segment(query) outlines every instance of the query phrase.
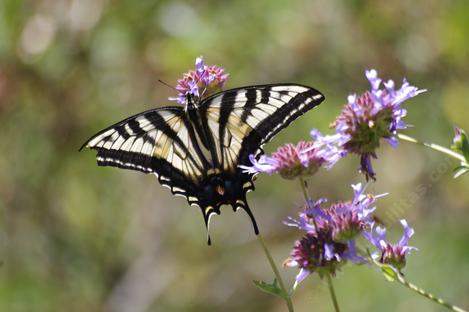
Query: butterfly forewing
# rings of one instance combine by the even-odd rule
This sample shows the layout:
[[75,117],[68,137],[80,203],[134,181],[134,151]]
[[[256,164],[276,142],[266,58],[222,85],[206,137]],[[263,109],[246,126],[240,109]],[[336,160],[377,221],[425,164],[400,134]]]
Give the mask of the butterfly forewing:
[[[218,142],[217,146],[218,150],[217,154],[224,155],[237,155],[233,162],[237,166],[247,164],[249,154],[257,154],[262,152],[262,146],[269,141],[274,135],[287,126],[295,119],[323,101],[324,97],[319,91],[305,86],[293,84],[285,84],[283,85],[270,85],[246,87],[227,91],[209,98],[201,105],[206,111],[206,115],[212,131]],[[222,162],[226,169],[232,167],[231,159],[224,158]]]
[[196,181],[203,171],[203,164],[199,159],[194,157],[192,152],[193,146],[184,123],[184,110],[180,107],[167,107],[144,112],[126,119],[102,131],[89,140],[85,145],[90,148],[98,150],[97,161],[99,166],[113,166],[156,174],[160,183],[171,188],[172,193],[185,195],[185,190],[190,181]]

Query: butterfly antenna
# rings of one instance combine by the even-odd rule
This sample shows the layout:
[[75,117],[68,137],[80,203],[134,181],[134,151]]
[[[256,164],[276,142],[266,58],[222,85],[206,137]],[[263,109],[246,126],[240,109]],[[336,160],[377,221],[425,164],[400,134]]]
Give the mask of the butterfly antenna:
[[207,86],[205,86],[199,97],[202,98],[203,98],[203,96],[207,89]]
[[178,92],[178,90],[173,86],[159,79],[158,78],[158,82],[159,82],[164,85]]

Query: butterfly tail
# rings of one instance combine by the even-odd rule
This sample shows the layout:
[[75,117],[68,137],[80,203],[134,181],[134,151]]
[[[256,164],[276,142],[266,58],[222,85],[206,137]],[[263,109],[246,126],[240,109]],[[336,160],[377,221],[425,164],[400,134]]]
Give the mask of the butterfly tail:
[[206,225],[207,237],[207,243],[210,247],[211,244],[210,229],[210,220],[212,215],[215,214],[219,214],[219,211],[216,211],[213,207],[209,206],[203,208],[201,208],[204,219],[205,225]]
[[236,204],[237,205],[233,207],[235,211],[239,208],[241,208],[247,213],[250,218],[253,225],[254,231],[254,232],[257,236],[259,233],[259,231],[257,223],[253,214],[245,198],[242,200],[237,200]]

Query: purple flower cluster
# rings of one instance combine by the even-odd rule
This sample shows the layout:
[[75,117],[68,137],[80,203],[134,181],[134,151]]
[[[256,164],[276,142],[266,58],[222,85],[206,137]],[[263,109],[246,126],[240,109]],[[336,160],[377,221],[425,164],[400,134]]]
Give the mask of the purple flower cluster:
[[396,245],[385,241],[386,237],[386,229],[377,225],[375,230],[376,234],[375,236],[373,232],[373,224],[371,224],[369,231],[363,233],[366,238],[377,248],[380,250],[380,253],[373,253],[372,257],[381,263],[391,265],[400,271],[406,265],[406,257],[410,252],[412,250],[416,250],[418,249],[412,246],[408,246],[408,242],[410,238],[414,233],[414,230],[408,226],[406,220],[399,220],[404,229],[404,234]]
[[183,74],[183,78],[178,80],[176,89],[179,93],[177,97],[170,97],[169,100],[177,101],[178,103],[185,104],[187,94],[191,94],[196,97],[200,98],[207,94],[211,94],[215,92],[219,91],[223,88],[224,84],[228,78],[229,74],[225,73],[224,69],[214,65],[209,66],[205,64],[202,57],[197,57],[195,62],[196,70],[191,70]]
[[376,208],[371,206],[379,196],[365,195],[361,184],[351,185],[354,190],[354,197],[352,201],[335,203],[326,208],[320,207],[327,199],[320,199],[315,202],[309,202],[299,215],[299,219],[290,218],[285,224],[299,229],[306,232],[301,240],[296,241],[290,258],[284,261],[284,266],[301,268],[296,278],[296,285],[313,272],[317,272],[321,278],[325,274],[334,275],[336,271],[348,261],[355,263],[362,263],[367,260],[363,257],[358,255],[355,246],[355,239],[367,229],[372,222],[371,214]]
[[[406,115],[406,110],[400,106],[403,102],[425,91],[411,85],[404,79],[400,89],[395,90],[395,84],[391,79],[383,83],[379,77],[376,70],[372,69],[364,72],[371,85],[371,90],[364,93],[358,96],[355,94],[348,96],[348,100],[342,111],[331,126],[336,129],[336,134],[332,136],[324,136],[318,139],[319,146],[324,139],[328,145],[334,140],[340,152],[340,158],[350,153],[356,154],[360,156],[360,169],[365,175],[368,180],[370,178],[375,179],[375,175],[371,163],[371,158],[377,158],[376,154],[376,150],[380,145],[381,138],[384,138],[391,146],[396,147],[398,142],[396,135],[396,131],[407,127],[403,119]],[[384,88],[380,88],[382,83]]]
[[361,184],[352,185],[354,192],[354,198],[350,201],[333,203],[327,208],[321,207],[327,200],[321,199],[307,203],[298,219],[290,218],[284,224],[300,229],[304,233],[302,239],[296,241],[289,258],[284,261],[284,266],[300,268],[300,271],[296,278],[295,287],[309,275],[315,272],[322,278],[326,274],[335,275],[336,271],[349,261],[356,264],[366,263],[367,258],[357,253],[356,240],[360,235],[364,237],[380,250],[381,254],[375,253],[374,258],[381,263],[393,265],[400,271],[405,265],[407,253],[415,247],[407,246],[408,240],[412,235],[413,231],[404,220],[400,220],[406,232],[398,244],[392,244],[385,241],[385,229],[381,227],[376,227],[377,237],[373,233],[374,221],[372,215],[376,208],[374,204],[377,198],[387,195],[385,194],[376,195],[364,194],[364,189]]
[[337,150],[329,145],[325,145],[320,147],[316,146],[313,142],[300,141],[296,146],[293,144],[286,144],[279,147],[271,156],[261,155],[257,160],[254,155],[250,155],[251,166],[240,166],[244,172],[252,173],[265,172],[270,174],[275,173],[279,174],[286,179],[293,179],[301,176],[306,177],[314,174],[321,166],[328,167],[332,166],[336,160]]

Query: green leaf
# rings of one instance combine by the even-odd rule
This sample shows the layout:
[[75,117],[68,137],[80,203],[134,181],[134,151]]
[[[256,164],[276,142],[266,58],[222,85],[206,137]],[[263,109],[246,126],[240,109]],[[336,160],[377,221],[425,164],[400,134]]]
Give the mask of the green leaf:
[[454,178],[457,178],[466,173],[469,172],[469,166],[466,166],[462,165],[464,166],[459,166],[454,169]]
[[383,273],[386,280],[390,282],[400,281],[402,279],[402,275],[401,274],[397,269],[390,265],[384,264],[381,263],[373,259],[372,258],[373,263],[380,268]]
[[274,279],[272,283],[268,283],[263,281],[258,281],[254,280],[253,282],[255,286],[263,291],[272,295],[280,297],[286,299],[287,296],[278,285],[276,279]]
[[386,265],[382,265],[381,267],[382,273],[383,271],[384,276],[389,282],[393,282],[397,280],[398,278],[398,274],[399,274],[396,269],[395,270],[392,266]]

